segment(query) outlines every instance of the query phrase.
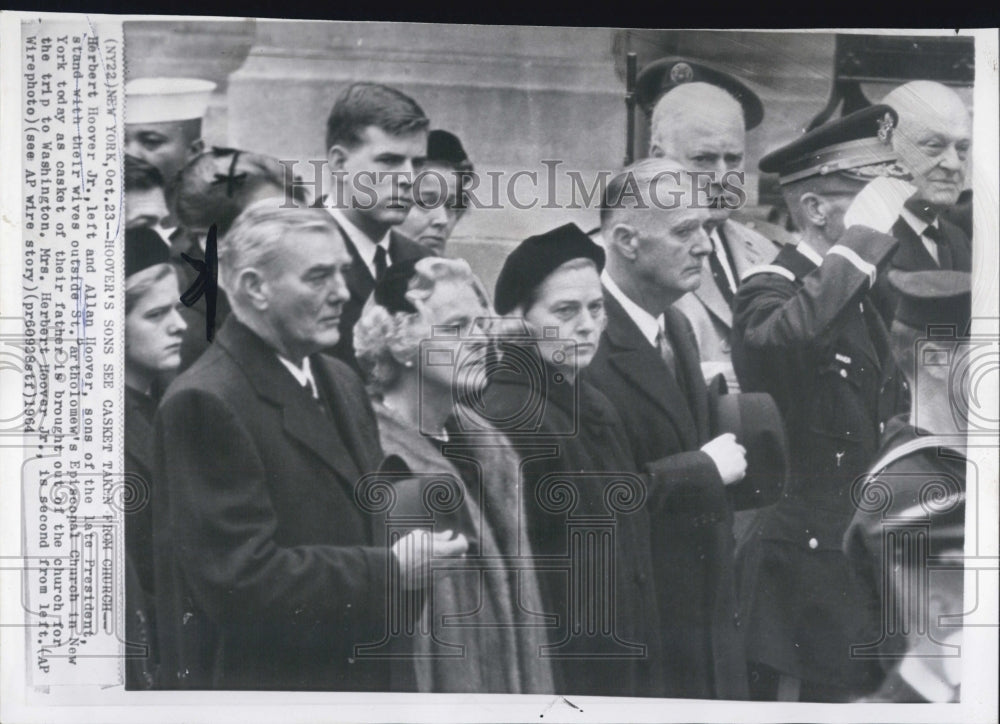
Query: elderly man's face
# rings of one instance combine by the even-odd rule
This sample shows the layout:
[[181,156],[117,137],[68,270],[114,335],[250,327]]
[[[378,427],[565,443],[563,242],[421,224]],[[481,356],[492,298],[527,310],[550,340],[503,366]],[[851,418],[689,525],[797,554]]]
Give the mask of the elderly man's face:
[[[651,209],[639,212],[645,215],[637,229],[639,238],[635,270],[645,283],[653,286],[670,296],[678,297],[699,287],[704,258],[712,251],[712,243],[705,228],[711,223],[709,210],[702,208],[694,208],[687,202],[676,209]],[[685,194],[685,200],[689,199],[690,194]]]
[[172,188],[176,175],[186,163],[200,152],[202,145],[195,131],[197,122],[125,123],[125,153],[145,161],[159,170],[168,189]]
[[267,300],[266,320],[281,342],[284,351],[297,362],[299,358],[333,346],[340,340],[339,325],[344,303],[351,297],[343,274],[352,261],[341,238],[331,232],[307,230],[288,233],[283,241],[281,254],[264,271]]
[[[654,137],[662,140],[651,148],[652,155],[669,157],[681,163],[685,170],[696,174],[695,179],[701,187],[713,182],[710,193],[713,198],[720,198],[724,192],[719,185],[725,178],[730,186],[735,185],[738,179],[735,172],[742,172],[745,153],[745,130],[742,116],[734,113],[717,116],[686,114],[675,119],[671,128],[658,133],[654,132]],[[725,220],[740,200],[734,195],[726,194],[724,208],[712,208],[711,219],[717,223]]]
[[907,113],[900,121],[899,127],[894,131],[893,145],[900,163],[913,177],[912,183],[917,189],[917,197],[933,205],[943,208],[953,205],[964,187],[968,155],[971,143],[971,123],[965,108],[953,103],[943,107],[926,107],[922,113]]

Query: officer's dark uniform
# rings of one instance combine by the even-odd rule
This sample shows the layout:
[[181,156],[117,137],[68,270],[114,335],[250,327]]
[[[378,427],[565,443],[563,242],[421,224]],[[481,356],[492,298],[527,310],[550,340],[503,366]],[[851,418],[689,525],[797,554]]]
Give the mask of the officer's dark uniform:
[[[780,502],[760,514],[739,548],[741,605],[744,611],[752,689],[757,670],[802,681],[801,699],[848,700],[878,684],[878,666],[849,658],[849,645],[859,641],[855,613],[860,599],[841,548],[842,537],[854,511],[850,494],[852,482],[872,464],[883,425],[895,412],[905,394],[889,346],[888,333],[869,297],[872,286],[898,247],[895,238],[858,225],[846,231],[824,257],[786,245],[772,263],[747,273],[734,301],[733,362],[743,390],[770,392],[786,420],[791,458],[791,475]],[[870,159],[863,154],[844,157],[840,149],[867,126],[845,119],[820,132],[814,131],[794,143],[786,165],[800,175]],[[760,699],[782,693],[755,691]]]

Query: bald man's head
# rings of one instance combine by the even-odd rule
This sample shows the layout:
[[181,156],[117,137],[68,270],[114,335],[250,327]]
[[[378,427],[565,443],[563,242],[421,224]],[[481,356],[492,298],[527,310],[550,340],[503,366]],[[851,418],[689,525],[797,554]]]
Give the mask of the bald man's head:
[[[721,183],[726,174],[742,171],[745,151],[745,129],[743,109],[737,100],[722,88],[707,83],[696,82],[680,85],[664,95],[657,103],[652,114],[650,156],[674,158],[689,172],[712,173],[714,182]],[[725,209],[714,209],[711,215],[721,221],[730,213]]]
[[965,184],[968,154],[971,143],[971,118],[963,101],[953,90],[936,82],[926,81],[913,81],[891,91],[882,101],[897,112],[900,120],[893,134],[893,147],[901,164],[913,177],[913,184],[918,189],[917,197],[941,209],[954,205]]

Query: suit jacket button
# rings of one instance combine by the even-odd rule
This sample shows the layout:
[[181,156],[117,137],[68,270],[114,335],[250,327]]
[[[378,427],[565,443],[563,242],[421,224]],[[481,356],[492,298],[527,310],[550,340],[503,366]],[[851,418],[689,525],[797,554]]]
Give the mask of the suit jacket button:
[[731,352],[731,346],[728,340],[723,339],[721,343],[721,348],[723,352],[727,354]]
[[353,658],[348,658],[347,661],[348,664],[352,664],[352,666],[355,662],[355,659]]
[[809,539],[808,544],[809,548],[815,550],[818,546],[818,540],[814,537]]

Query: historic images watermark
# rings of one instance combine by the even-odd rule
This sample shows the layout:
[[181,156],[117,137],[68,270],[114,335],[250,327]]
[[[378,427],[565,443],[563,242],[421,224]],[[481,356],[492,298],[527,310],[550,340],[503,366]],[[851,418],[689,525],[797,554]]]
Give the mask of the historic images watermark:
[[[632,207],[670,210],[683,207],[737,209],[745,205],[748,197],[744,189],[746,174],[743,170],[713,171],[684,171],[665,169],[654,174],[651,180],[641,182],[636,174],[630,174],[611,198],[607,196],[608,185],[617,171],[603,170],[589,174],[570,168],[561,160],[541,160],[544,171],[522,169],[512,172],[500,170],[450,172],[459,190],[456,209],[498,210],[561,209],[566,210],[593,209],[606,202],[610,208]],[[383,206],[387,208],[407,208],[416,204],[428,209],[439,208],[448,203],[448,177],[434,168],[414,171],[364,171],[354,174],[326,169],[326,160],[281,160],[287,199],[292,199],[298,189],[308,190],[315,199],[324,199],[327,207],[370,210]],[[297,172],[308,167],[312,178],[308,180]]]

